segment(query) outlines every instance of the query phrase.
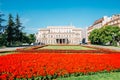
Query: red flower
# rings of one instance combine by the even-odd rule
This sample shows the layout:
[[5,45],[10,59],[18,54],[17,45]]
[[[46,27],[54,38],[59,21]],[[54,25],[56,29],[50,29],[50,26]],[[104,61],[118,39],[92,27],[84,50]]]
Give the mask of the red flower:
[[108,71],[119,69],[120,69],[120,54],[113,54],[115,53],[109,54],[94,54],[90,53],[84,54],[78,54],[76,53],[72,54],[51,53],[53,54],[47,53],[40,54],[39,52],[27,53],[23,53],[23,52],[19,54],[12,54],[4,56],[0,56],[0,80],[5,80],[7,79],[12,80],[14,77],[19,78],[31,78],[33,76],[37,77],[38,76],[42,76],[51,75],[53,76],[55,74],[61,75],[75,73],[82,73],[86,74],[90,72],[95,72],[107,70]]

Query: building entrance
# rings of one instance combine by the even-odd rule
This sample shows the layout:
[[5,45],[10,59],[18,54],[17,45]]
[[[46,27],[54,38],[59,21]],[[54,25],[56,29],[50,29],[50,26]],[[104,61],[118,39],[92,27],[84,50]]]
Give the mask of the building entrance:
[[59,44],[68,44],[68,39],[56,39],[56,43]]

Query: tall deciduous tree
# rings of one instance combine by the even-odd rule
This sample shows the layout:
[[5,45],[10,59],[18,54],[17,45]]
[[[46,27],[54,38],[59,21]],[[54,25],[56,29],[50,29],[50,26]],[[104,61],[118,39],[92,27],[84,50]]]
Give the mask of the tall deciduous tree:
[[90,40],[92,44],[101,44],[100,37],[100,33],[99,29],[97,29],[93,30],[90,34],[89,39]]
[[96,29],[92,31],[89,37],[89,41],[90,40],[92,44],[100,44],[104,45],[108,44],[111,45],[115,45],[120,44],[120,27],[116,26],[105,26],[99,29]]
[[114,39],[117,44],[118,45],[120,46],[120,27],[115,27],[114,30],[113,37],[113,41]]

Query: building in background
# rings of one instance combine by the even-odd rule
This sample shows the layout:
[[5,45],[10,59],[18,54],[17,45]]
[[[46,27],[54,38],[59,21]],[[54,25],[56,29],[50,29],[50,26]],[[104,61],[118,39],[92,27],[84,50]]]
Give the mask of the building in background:
[[110,21],[106,23],[106,25],[119,26],[120,28],[120,14],[116,15],[113,15],[110,19]]
[[52,45],[59,44],[76,44],[76,45],[81,43],[82,41],[82,34],[81,36],[82,32],[81,28],[76,28],[73,26],[48,26],[47,28],[41,29],[40,29],[36,35],[36,42],[42,44],[54,44]]
[[82,44],[86,44],[88,40],[87,39],[87,26],[86,28],[82,28]]
[[103,17],[95,21],[92,26],[88,27],[87,32],[88,36],[91,34],[89,33],[93,31],[92,30],[101,28],[102,27],[106,25],[106,23],[108,23],[109,22],[111,18],[106,16]]
[[89,28],[88,26],[87,33],[87,38],[88,42],[87,40],[88,44],[90,41],[89,42],[88,38],[90,34],[94,29],[98,29],[104,26],[110,25],[115,26],[119,26],[120,28],[120,14],[116,15],[113,15],[110,17],[105,16],[97,20],[93,23],[93,26],[92,24]]

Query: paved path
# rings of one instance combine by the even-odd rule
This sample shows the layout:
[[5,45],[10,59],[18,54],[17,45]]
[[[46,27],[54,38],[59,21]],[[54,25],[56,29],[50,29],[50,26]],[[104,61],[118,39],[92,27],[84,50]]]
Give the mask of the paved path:
[[23,47],[9,47],[5,48],[0,48],[0,52],[9,51],[14,51],[19,48],[25,48]]

